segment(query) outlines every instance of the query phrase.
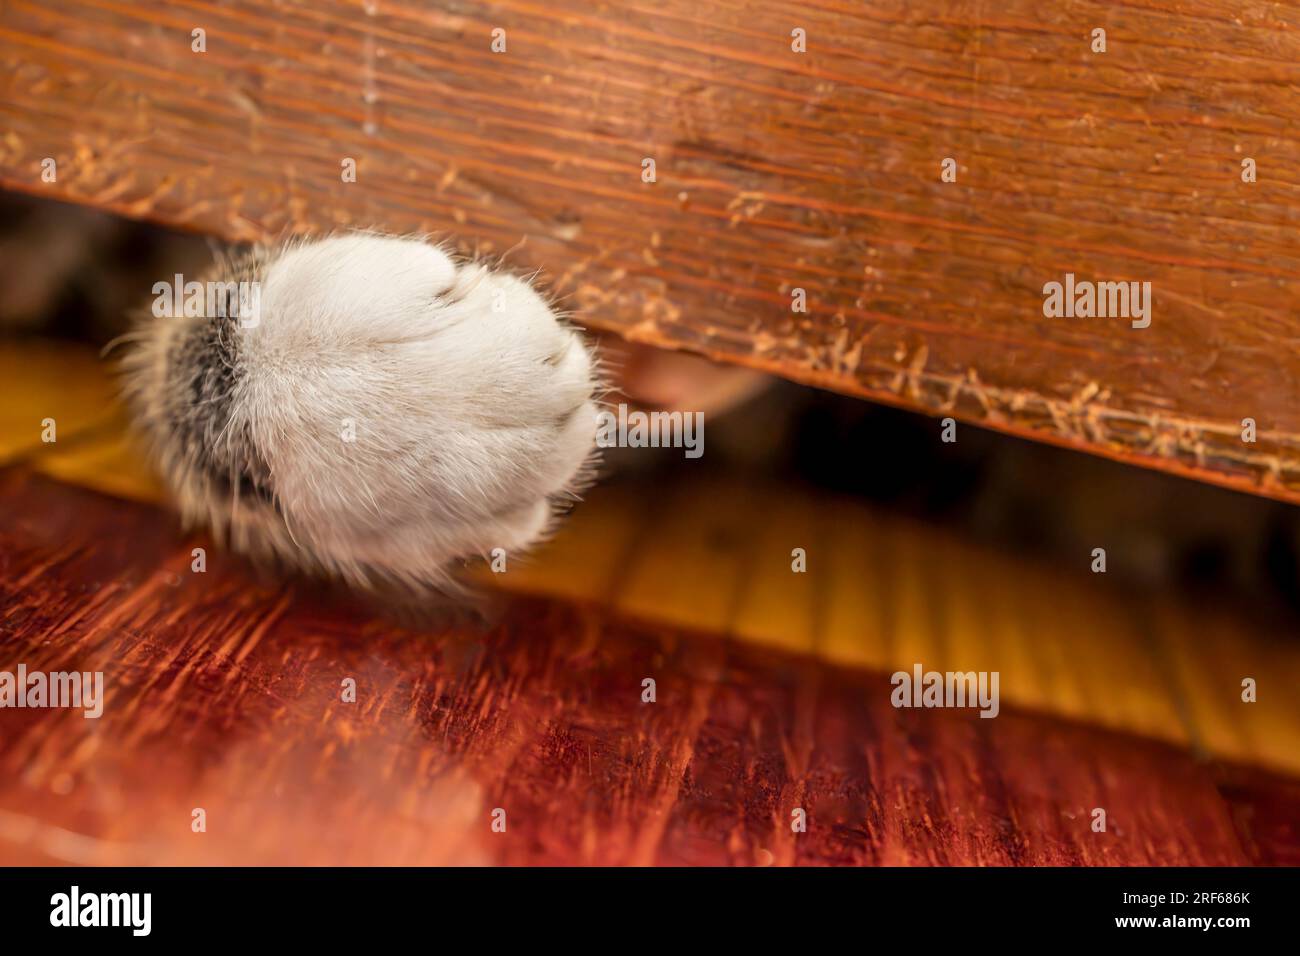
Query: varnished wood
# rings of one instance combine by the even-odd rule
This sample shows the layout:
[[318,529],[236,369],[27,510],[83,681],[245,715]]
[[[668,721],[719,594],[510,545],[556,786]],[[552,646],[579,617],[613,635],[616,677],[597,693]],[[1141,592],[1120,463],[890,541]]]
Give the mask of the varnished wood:
[[[1300,417],[1295,89],[1300,79],[1300,12],[1284,4],[1244,8],[1218,0],[1109,4],[1012,0],[997,5],[879,0],[859,4],[669,0],[593,6],[581,0],[427,3],[408,0],[268,6],[248,0],[135,5],[107,0],[6,0],[0,7],[0,184],[235,240],[356,225],[448,233],[530,271],[538,266],[583,321],[647,343],[690,349],[820,385],[1293,501],[1300,500]],[[1135,331],[1123,320],[1043,318],[1041,287],[1069,272],[1093,281],[1151,281],[1155,303],[1151,328]],[[1089,51],[1093,28],[1108,29],[1107,53]],[[791,313],[793,288],[808,291],[810,312]],[[58,182],[41,182],[42,158],[58,160]],[[207,29],[207,53],[191,53],[191,30]],[[807,30],[807,54],[790,52],[793,28]],[[957,159],[957,182],[939,181],[944,157]],[[1242,183],[1240,162],[1257,160],[1258,183]],[[1242,442],[1241,421],[1257,421],[1259,442]],[[340,162],[356,159],[357,182],[341,182]],[[492,29],[506,30],[507,52],[490,51]],[[640,179],[645,157],[657,161],[657,182]]]
[[[1203,765],[1175,746],[1050,718],[1006,705],[994,721],[956,712],[895,710],[885,673],[833,667],[809,657],[733,643],[673,627],[636,624],[591,604],[510,598],[487,629],[461,623],[406,630],[352,601],[300,583],[254,577],[239,561],[214,551],[204,574],[191,573],[191,546],[159,511],[10,469],[0,476],[0,652],[32,670],[104,670],[108,696],[99,721],[58,710],[0,710],[0,863],[357,863],[746,864],[1234,864],[1296,860],[1296,782],[1249,768]],[[1107,809],[1108,832],[1091,831],[1092,809]],[[808,812],[807,833],[790,830],[793,808]],[[341,681],[357,680],[357,702],[340,701]],[[658,683],[655,703],[641,701],[646,676]],[[195,807],[206,812],[206,833],[190,829]],[[490,829],[496,808],[506,810],[506,832]]]
[[[889,672],[921,662],[941,670],[997,669],[1005,700],[1036,713],[1155,739],[1231,761],[1300,775],[1300,698],[1289,689],[1300,685],[1300,648],[1287,625],[1241,604],[1194,603],[1183,595],[1116,588],[1081,562],[1073,568],[1048,565],[867,506],[859,500],[702,470],[691,481],[609,480],[591,491],[550,543],[531,555],[511,556],[505,575],[478,569],[479,584],[517,594],[612,608],[620,618],[654,628],[673,628],[815,658],[829,665]],[[0,366],[10,371],[15,414],[0,423],[1,464],[21,464],[65,481],[149,503],[165,504],[165,496],[114,399],[106,368],[73,346],[0,346]],[[1250,706],[1240,701],[1240,681],[1249,675],[1261,683],[1260,700]],[[59,441],[40,443],[40,420],[57,414]],[[808,573],[791,574],[790,551],[805,548]]]

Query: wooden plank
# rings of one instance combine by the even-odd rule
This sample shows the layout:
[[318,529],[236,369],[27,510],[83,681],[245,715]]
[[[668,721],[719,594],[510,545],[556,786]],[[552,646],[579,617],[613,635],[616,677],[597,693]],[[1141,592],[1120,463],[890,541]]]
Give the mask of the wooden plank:
[[[352,225],[455,233],[467,248],[504,254],[522,269],[545,268],[551,286],[584,322],[631,338],[759,367],[803,381],[1288,500],[1300,501],[1300,322],[1297,318],[1296,88],[1300,81],[1300,9],[1275,4],[1242,9],[1223,0],[1125,2],[1009,0],[996,6],[894,0],[806,5],[781,0],[591,4],[578,0],[427,3],[387,0],[268,7],[253,0],[136,5],[110,0],[7,0],[0,8],[0,184],[224,237],[250,240]],[[1045,319],[1042,287],[1068,272],[1088,281],[1151,281],[1152,325],[1134,330],[1125,319]],[[1090,52],[1092,30],[1108,30],[1106,53]],[[792,312],[792,289],[807,290],[809,312]],[[943,158],[957,160],[957,182],[940,181]],[[58,181],[41,181],[43,158],[58,161]],[[1243,443],[1241,421],[1258,422],[1258,443]],[[807,53],[791,51],[793,28],[807,31]],[[207,52],[191,52],[193,29],[207,30]],[[357,182],[342,182],[343,159],[357,160]],[[1242,182],[1244,158],[1258,163],[1258,182]],[[656,182],[642,182],[644,158],[656,160]],[[496,28],[506,30],[506,52],[490,49]]]
[[[213,552],[203,575],[189,571],[189,543],[151,506],[117,500],[10,469],[0,473],[0,658],[37,670],[102,670],[107,684],[103,715],[95,721],[69,710],[0,709],[0,863],[163,864],[835,864],[1234,864],[1296,860],[1297,782],[1249,768],[1214,768],[1169,745],[1035,715],[1006,705],[995,721],[960,712],[895,710],[886,673],[831,667],[812,658],[629,621],[590,606],[535,599],[511,600],[489,630],[456,623],[404,630],[357,602],[323,593],[306,583],[257,579],[238,561]],[[1108,832],[1090,830],[1094,807],[1107,809]],[[807,833],[789,829],[794,808],[808,811]],[[340,700],[341,681],[357,680],[356,703]],[[657,680],[657,701],[641,702],[644,677]],[[506,832],[492,832],[492,812],[506,810]],[[191,828],[196,807],[206,813],[206,831]]]
[[[1256,620],[1239,608],[1191,605],[1185,597],[1125,592],[1086,570],[1039,566],[1005,550],[974,546],[960,537],[869,508],[857,500],[703,471],[691,481],[629,475],[597,486],[537,553],[510,557],[504,575],[479,568],[475,581],[492,589],[617,609],[626,618],[816,657],[827,663],[876,671],[910,670],[916,662],[940,671],[999,670],[1003,699],[1028,710],[1185,746],[1222,758],[1300,774],[1300,701],[1284,690],[1300,681],[1300,647],[1277,622]],[[58,443],[30,445],[15,459],[50,476],[114,495],[155,503],[164,500],[160,486],[125,430],[127,417],[113,401],[104,370],[69,345],[62,365],[43,346],[0,346],[0,367],[11,369],[13,390],[41,401],[16,405],[11,420],[0,420],[0,447],[19,447],[43,409],[54,406],[67,421],[96,421]],[[1248,675],[1260,682],[1259,702],[1242,703],[1239,682]],[[805,547],[808,572],[791,572],[793,547]],[[49,384],[75,378],[78,385],[66,395]]]

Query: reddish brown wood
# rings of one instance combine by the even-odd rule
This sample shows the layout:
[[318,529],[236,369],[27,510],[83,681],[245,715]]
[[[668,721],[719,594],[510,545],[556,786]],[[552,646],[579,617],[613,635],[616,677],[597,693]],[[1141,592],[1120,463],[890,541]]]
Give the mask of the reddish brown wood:
[[[1295,157],[1300,14],[1295,7],[1224,2],[921,2],[633,2],[594,6],[582,0],[427,3],[399,0],[271,6],[249,0],[136,5],[112,0],[9,0],[0,7],[0,184],[230,238],[249,239],[353,225],[454,233],[468,247],[505,253],[524,270],[540,267],[582,320],[644,342],[689,349],[820,385],[1281,498],[1300,500],[1300,351]],[[1155,300],[1152,327],[1133,331],[1124,320],[1044,319],[1041,287],[1068,271],[1091,280],[1150,280]],[[791,313],[791,289],[807,289],[810,313]],[[42,158],[58,159],[58,183],[40,181]],[[959,161],[957,183],[939,181],[942,158]],[[1089,51],[1093,28],[1108,29],[1108,52]],[[191,53],[191,30],[207,29],[207,53]],[[358,182],[341,183],[342,158],[357,160]],[[808,53],[790,52],[794,27],[807,30]],[[1258,162],[1259,182],[1241,182],[1242,158]],[[507,52],[491,53],[491,30],[507,30]],[[641,182],[644,157],[657,160],[657,183]],[[1240,440],[1245,417],[1258,422],[1257,444]]]
[[1223,773],[1218,787],[1232,808],[1233,818],[1244,849],[1254,862],[1264,865],[1300,866],[1300,787],[1300,783],[1275,778],[1262,779],[1257,773],[1230,768]]
[[[163,512],[11,471],[0,473],[0,669],[105,671],[109,698],[98,722],[66,711],[0,710],[0,862],[287,864],[291,863],[814,864],[1227,864],[1294,861],[1297,784],[1239,767],[1224,800],[1213,770],[1172,747],[1004,708],[994,721],[948,712],[894,710],[887,675],[839,669],[702,635],[620,621],[601,609],[540,600],[508,600],[495,624],[402,629],[360,604],[303,583],[256,579],[238,560],[211,548],[205,574],[191,573],[190,547]],[[1101,805],[1109,814],[1109,833],[1091,833],[1089,812]],[[788,826],[794,806],[808,810],[809,830],[796,836]],[[339,701],[345,676],[359,683],[356,704]],[[657,679],[657,703],[640,702],[644,677]],[[507,833],[491,833],[491,811],[507,810]],[[190,832],[193,808],[207,811],[207,833]]]

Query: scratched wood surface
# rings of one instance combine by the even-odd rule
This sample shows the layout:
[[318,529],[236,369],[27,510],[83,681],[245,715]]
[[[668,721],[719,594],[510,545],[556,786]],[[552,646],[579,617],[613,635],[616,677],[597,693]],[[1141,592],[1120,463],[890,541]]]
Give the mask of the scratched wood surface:
[[[1300,7],[1218,0],[937,2],[626,2],[596,6],[580,0],[420,3],[409,0],[132,4],[103,0],[0,1],[0,185],[242,241],[354,225],[455,234],[465,246],[548,271],[550,284],[583,321],[641,341],[692,350],[821,385],[1290,500],[1300,500],[1300,364],[1296,244]],[[1151,328],[1132,330],[1124,319],[1044,319],[1041,287],[1068,272],[1092,281],[1151,281],[1154,299]],[[807,290],[809,312],[791,312],[792,289]],[[939,181],[944,157],[958,161],[957,182]],[[1093,28],[1107,29],[1107,52],[1090,52]],[[1242,442],[1241,420],[1258,422],[1258,442]],[[791,52],[792,29],[806,30],[807,53]],[[43,158],[57,160],[57,182],[41,181]],[[1255,159],[1259,181],[1243,183],[1240,163]],[[191,52],[193,29],[206,29],[207,52]],[[657,182],[642,182],[642,159],[655,159]],[[343,159],[356,160],[357,182],[342,182]],[[491,52],[495,28],[505,29],[506,51]]]
[[[899,516],[856,499],[708,469],[669,481],[634,474],[602,482],[564,523],[555,539],[534,554],[512,558],[507,575],[478,574],[478,583],[521,594],[603,606],[625,619],[736,640],[845,667],[890,672],[921,661],[940,670],[999,669],[1003,698],[1030,711],[1166,742],[1220,759],[1300,776],[1300,648],[1291,622],[1256,613],[1249,602],[1211,602],[1164,591],[1130,590],[1090,573],[1085,562],[1071,568],[1042,563],[1006,548],[975,544],[957,533]],[[131,433],[104,364],[68,343],[1,344],[0,466],[22,464],[50,477],[145,503],[165,504],[166,496]],[[1240,701],[1240,681],[1248,675],[1260,682],[1260,701],[1249,706]],[[801,576],[790,573],[790,549],[804,547],[810,570]],[[46,418],[59,422],[58,442],[39,441]]]
[[[481,582],[497,589],[490,624],[399,625],[373,607],[319,585],[255,573],[207,540],[178,530],[129,435],[102,366],[74,348],[0,347],[4,415],[0,420],[0,670],[104,670],[109,689],[104,718],[94,722],[69,712],[0,710],[0,862],[173,863],[1300,863],[1300,643],[1238,609],[1114,590],[1089,573],[1040,566],[842,498],[716,475],[677,486],[631,476],[598,486],[544,550]],[[918,661],[935,670],[997,669],[1001,676],[1001,716],[893,710],[888,674]],[[809,811],[810,830],[796,837],[787,825],[794,806]],[[1260,680],[1259,703],[1239,701],[1241,675]],[[807,548],[809,572],[789,573],[791,544]],[[1102,805],[1111,817],[1107,835],[1090,832],[1091,810]],[[58,442],[38,441],[44,417],[59,421]],[[355,705],[338,699],[345,676],[359,683]],[[490,812],[507,809],[507,834],[491,833]],[[207,548],[207,572],[191,572],[193,546]],[[641,703],[641,679],[657,680],[657,703]],[[189,831],[193,808],[208,812],[207,833]]]
[[[89,721],[73,711],[0,710],[0,863],[243,864],[1225,864],[1300,862],[1297,779],[1227,764],[1197,762],[1181,747],[1004,707],[993,721],[968,712],[894,710],[887,676],[660,625],[638,624],[596,605],[542,598],[507,598],[493,623],[404,629],[358,604],[301,583],[255,578],[240,562],[215,556],[204,574],[190,573],[190,544],[154,506],[124,502],[12,468],[0,473],[0,648],[30,669],[104,671],[107,691],[102,718]],[[1096,806],[1108,811],[1107,833],[1089,828]],[[640,700],[645,676],[657,680],[656,703]],[[340,701],[341,681],[357,681],[356,703]],[[789,828],[793,808],[807,811],[807,832]],[[191,830],[195,807],[206,813],[206,832]],[[506,811],[504,834],[490,829],[497,808]]]

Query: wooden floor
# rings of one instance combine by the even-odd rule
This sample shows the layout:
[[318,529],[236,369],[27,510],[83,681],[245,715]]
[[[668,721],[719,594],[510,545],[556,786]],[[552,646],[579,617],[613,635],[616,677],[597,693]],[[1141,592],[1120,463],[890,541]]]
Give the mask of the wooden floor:
[[[894,710],[887,676],[671,626],[638,624],[609,609],[563,599],[505,598],[496,623],[407,630],[310,586],[256,580],[239,562],[216,556],[205,574],[191,573],[190,545],[158,510],[11,470],[0,479],[4,655],[35,670],[103,670],[108,687],[104,716],[96,722],[67,711],[5,710],[0,764],[0,856],[5,862],[168,863],[721,863],[1208,864],[1300,861],[1295,825],[1300,783],[1220,761],[1200,763],[1179,746],[1007,706],[995,721],[968,713]],[[796,835],[788,824],[797,806],[808,814],[808,832]],[[1095,807],[1108,811],[1108,833],[1089,829]],[[357,680],[357,703],[340,702],[341,681]],[[194,807],[206,811],[207,832],[190,832]],[[640,700],[645,677],[657,681],[657,702]],[[506,833],[490,830],[494,809],[506,810]]]
[[[0,477],[0,669],[105,671],[108,703],[99,721],[58,710],[0,710],[0,863],[118,863],[1201,864],[1300,863],[1300,643],[1235,610],[1111,590],[1095,575],[1038,567],[852,502],[723,478],[649,490],[632,479],[599,486],[549,547],[501,575],[481,575],[493,596],[489,622],[397,623],[380,609],[316,584],[259,574],[203,538],[179,531],[126,436],[102,372],[61,353],[0,351],[0,364],[23,381],[6,399]],[[1003,712],[992,721],[968,712],[893,709],[889,673],[917,662],[935,670],[999,670]],[[59,442],[40,443],[39,417],[58,415]],[[791,574],[789,553],[797,545],[809,552],[808,574]],[[1241,676],[1260,681],[1259,703],[1239,702]],[[192,572],[191,548],[207,548],[207,571]],[[1106,809],[1108,832],[1092,833],[1092,810]],[[807,811],[807,832],[791,832],[793,809]],[[339,699],[344,679],[357,681],[356,703]],[[206,811],[206,833],[191,832],[193,809]],[[656,680],[657,701],[641,702],[644,678]],[[506,832],[491,830],[495,809],[505,810]]]

